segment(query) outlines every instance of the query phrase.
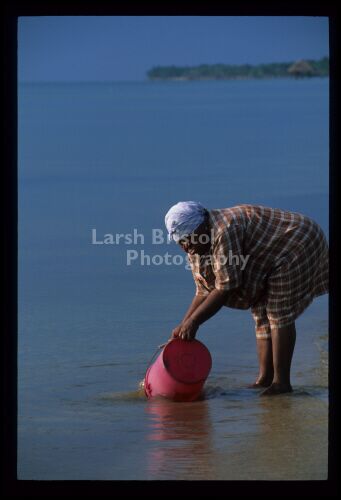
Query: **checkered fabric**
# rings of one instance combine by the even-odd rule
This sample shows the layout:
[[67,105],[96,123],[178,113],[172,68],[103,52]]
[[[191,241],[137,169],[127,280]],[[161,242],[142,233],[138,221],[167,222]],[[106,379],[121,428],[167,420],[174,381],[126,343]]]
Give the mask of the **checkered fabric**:
[[261,338],[271,337],[271,328],[279,328],[291,324],[317,296],[328,293],[328,281],[329,271],[328,246],[324,233],[317,223],[308,217],[301,214],[268,207],[252,205],[240,205],[229,208],[209,210],[209,219],[211,230],[211,248],[209,254],[202,256],[196,255],[188,256],[196,286],[196,295],[207,295],[213,289],[229,291],[225,305],[232,308],[245,309],[251,308],[256,327],[256,337]]

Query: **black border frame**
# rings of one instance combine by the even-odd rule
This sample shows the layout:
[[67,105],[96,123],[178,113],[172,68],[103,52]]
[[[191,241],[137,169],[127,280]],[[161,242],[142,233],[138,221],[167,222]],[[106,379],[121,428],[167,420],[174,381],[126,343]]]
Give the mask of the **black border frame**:
[[[291,4],[287,1],[259,1],[245,0],[238,3],[226,5],[221,2],[211,2],[207,5],[174,2],[155,6],[152,2],[127,4],[105,1],[73,0],[67,3],[62,1],[34,1],[6,0],[2,3],[3,43],[3,92],[4,128],[2,137],[4,154],[1,185],[3,192],[1,197],[3,221],[4,274],[3,287],[3,328],[1,356],[1,394],[2,398],[1,413],[2,453],[1,482],[3,494],[7,496],[30,496],[80,494],[100,496],[122,492],[143,494],[150,490],[173,494],[177,492],[211,495],[218,490],[226,494],[230,493],[240,496],[247,494],[277,495],[294,495],[337,496],[338,474],[336,465],[338,437],[336,391],[338,355],[336,329],[339,292],[337,269],[337,258],[339,251],[337,236],[337,199],[338,195],[337,170],[339,155],[337,132],[339,123],[337,86],[338,50],[337,37],[340,27],[335,0],[311,1],[305,4],[298,0]],[[330,242],[330,271],[329,323],[330,327],[329,346],[329,373],[330,395],[329,426],[329,472],[327,481],[120,481],[37,481],[17,480],[16,472],[17,462],[17,311],[17,250],[18,246],[17,173],[17,21],[19,16],[39,16],[43,15],[258,15],[282,15],[325,16],[329,18],[330,28],[330,195],[329,202]]]

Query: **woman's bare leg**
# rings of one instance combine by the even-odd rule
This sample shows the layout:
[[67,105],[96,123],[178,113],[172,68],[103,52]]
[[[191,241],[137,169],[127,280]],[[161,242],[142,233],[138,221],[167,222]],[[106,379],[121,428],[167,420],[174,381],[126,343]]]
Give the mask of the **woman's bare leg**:
[[273,366],[272,343],[271,338],[256,338],[257,350],[259,365],[259,374],[254,384],[251,385],[252,388],[263,387],[269,387],[273,380],[274,371]]
[[290,373],[291,363],[295,345],[296,335],[295,323],[282,328],[271,328],[272,351],[274,374],[271,386],[261,393],[261,395],[270,395],[283,393],[292,391],[290,380]]

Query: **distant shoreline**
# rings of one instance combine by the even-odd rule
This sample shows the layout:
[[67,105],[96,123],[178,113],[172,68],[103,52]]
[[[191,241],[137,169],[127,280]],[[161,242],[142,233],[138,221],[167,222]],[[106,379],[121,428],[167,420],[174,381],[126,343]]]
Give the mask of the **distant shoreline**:
[[[277,76],[255,77],[241,77],[243,76],[236,77],[224,78],[206,77],[190,78],[186,77],[178,78],[174,77],[164,78],[152,78],[148,81],[155,82],[167,81],[172,82],[197,82],[201,81],[203,82],[208,81],[206,82],[213,81],[222,81],[220,82],[229,81],[238,81],[269,80],[273,80],[288,79],[292,80],[296,78],[294,78],[288,75],[283,76]],[[315,78],[329,78],[329,75],[314,75]]]
[[299,60],[294,62],[251,65],[247,64],[241,65],[213,64],[204,64],[196,66],[157,66],[150,69],[147,73],[147,78],[152,81],[171,80],[169,81],[216,80],[249,80],[253,79],[286,78],[298,78],[329,77],[329,58],[325,57],[319,60]]

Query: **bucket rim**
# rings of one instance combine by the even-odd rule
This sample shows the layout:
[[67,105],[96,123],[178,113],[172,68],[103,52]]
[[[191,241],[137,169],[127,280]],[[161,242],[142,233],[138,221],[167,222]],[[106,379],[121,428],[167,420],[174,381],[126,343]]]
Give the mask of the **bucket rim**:
[[186,341],[188,342],[192,342],[194,341],[200,344],[204,347],[204,348],[208,354],[209,364],[209,368],[206,377],[199,379],[195,381],[185,381],[178,378],[174,375],[170,373],[165,363],[164,359],[163,354],[166,349],[172,342],[181,340],[182,339],[175,338],[166,344],[166,345],[162,350],[160,354],[162,357],[162,364],[164,368],[175,381],[186,385],[196,385],[200,383],[204,383],[206,380],[212,368],[212,357],[210,352],[206,345],[204,343],[197,339],[193,339],[192,341]]

